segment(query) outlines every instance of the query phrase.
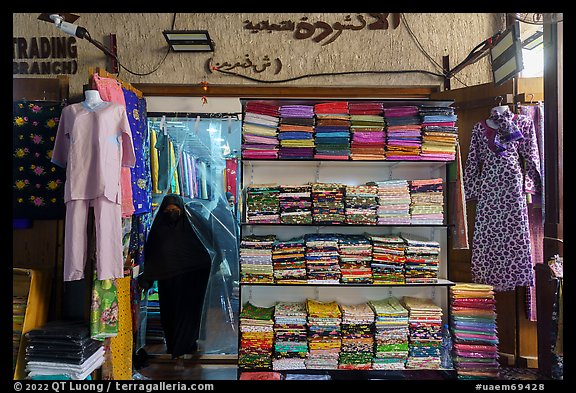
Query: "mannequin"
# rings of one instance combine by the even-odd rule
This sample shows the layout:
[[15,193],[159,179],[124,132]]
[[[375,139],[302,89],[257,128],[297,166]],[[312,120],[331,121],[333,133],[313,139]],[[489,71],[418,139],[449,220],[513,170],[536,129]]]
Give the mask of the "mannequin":
[[84,102],[83,100],[84,105],[85,105],[91,109],[93,109],[99,106],[105,102],[106,101],[103,101],[98,90],[87,90],[84,92],[85,98]]

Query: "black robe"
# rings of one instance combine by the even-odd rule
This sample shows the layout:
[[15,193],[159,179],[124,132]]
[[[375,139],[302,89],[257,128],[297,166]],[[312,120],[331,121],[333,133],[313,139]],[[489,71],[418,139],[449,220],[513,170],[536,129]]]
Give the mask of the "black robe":
[[[180,195],[168,194],[164,198],[152,225],[145,246],[145,256],[144,271],[139,278],[140,285],[148,289],[154,281],[158,281],[161,323],[165,334],[167,350],[174,359],[185,354],[190,354],[196,351],[202,314],[203,305],[212,264],[212,257],[196,233],[195,228],[210,246],[213,242],[211,230],[206,219],[190,208],[186,214],[184,203]],[[168,204],[175,204],[182,210],[177,222],[170,222],[163,211]]]

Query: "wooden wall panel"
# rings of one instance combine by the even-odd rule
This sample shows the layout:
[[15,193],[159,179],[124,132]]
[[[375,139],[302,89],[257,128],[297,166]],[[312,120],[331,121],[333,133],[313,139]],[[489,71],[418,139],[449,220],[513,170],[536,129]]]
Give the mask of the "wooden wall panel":
[[[454,99],[458,117],[459,137],[463,166],[465,166],[470,146],[472,127],[476,123],[487,118],[491,108],[498,105],[497,96],[503,97],[502,104],[512,105],[526,98],[533,98],[528,94],[534,94],[533,101],[543,100],[542,88],[543,84],[542,78],[522,78],[518,83],[518,95],[514,97],[514,82],[511,80],[498,87],[491,83],[436,93],[431,94],[432,99]],[[515,291],[500,292],[496,294],[498,316],[497,323],[500,342],[499,349],[502,355],[501,360],[505,363],[534,367],[538,355],[537,344],[536,323],[526,319],[525,300],[525,288],[520,288]],[[450,260],[449,278],[454,281],[471,282],[471,250],[455,250],[449,249],[448,253]],[[468,218],[469,240],[471,246],[474,233],[476,203],[470,200],[466,205]]]

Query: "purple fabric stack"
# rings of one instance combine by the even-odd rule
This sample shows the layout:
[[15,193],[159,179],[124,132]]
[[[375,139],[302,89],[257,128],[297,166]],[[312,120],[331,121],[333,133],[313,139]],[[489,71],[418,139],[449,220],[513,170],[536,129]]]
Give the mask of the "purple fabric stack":
[[314,149],[315,145],[314,140],[314,107],[309,105],[285,105],[280,107],[280,122],[278,139],[280,140],[279,159],[312,159],[314,156]]
[[279,119],[279,113],[278,106],[268,101],[250,101],[246,104],[243,122],[242,133],[243,137],[242,150],[242,157],[248,159],[278,159],[278,138],[277,138]]
[[351,117],[351,160],[385,160],[385,133],[384,129],[385,125],[383,114],[383,104],[379,102],[352,102],[348,104]]
[[421,152],[421,119],[419,115],[419,108],[416,106],[399,106],[395,107],[384,108],[384,115],[387,127],[386,158],[390,160],[419,160]]

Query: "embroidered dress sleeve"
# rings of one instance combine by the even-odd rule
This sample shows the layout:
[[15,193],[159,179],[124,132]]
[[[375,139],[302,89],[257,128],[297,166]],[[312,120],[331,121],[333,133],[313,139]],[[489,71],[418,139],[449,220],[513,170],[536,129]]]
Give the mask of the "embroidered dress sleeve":
[[470,147],[464,170],[464,184],[465,200],[474,200],[478,198],[481,187],[481,169],[482,165],[481,150],[481,146],[480,146],[483,130],[480,122],[474,125],[472,134]]
[[51,162],[63,168],[67,167],[67,162],[68,154],[70,146],[70,138],[69,131],[66,127],[66,119],[68,115],[70,115],[69,111],[64,108],[61,114],[59,123],[56,135],[55,140],[54,146],[52,154]]
[[126,111],[125,107],[121,107],[121,112],[120,127],[122,134],[122,166],[127,167],[133,168],[135,166],[136,160],[133,143],[131,130]]
[[535,129],[532,119],[523,116],[519,126],[524,136],[524,139],[520,141],[519,150],[520,157],[523,158],[525,167],[524,186],[524,192],[528,194],[538,194],[541,190],[541,175],[540,158]]

